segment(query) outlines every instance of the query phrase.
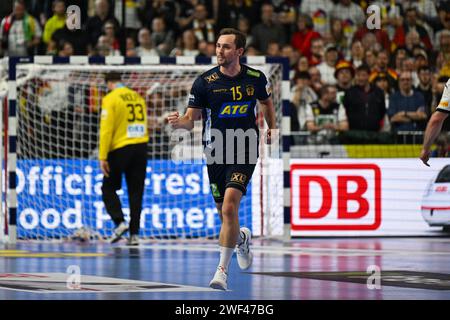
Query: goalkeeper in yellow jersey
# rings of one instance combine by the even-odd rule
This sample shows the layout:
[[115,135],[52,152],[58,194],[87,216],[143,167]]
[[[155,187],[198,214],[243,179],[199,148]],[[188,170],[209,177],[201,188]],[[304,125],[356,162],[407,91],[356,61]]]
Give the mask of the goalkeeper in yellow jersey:
[[[102,187],[102,197],[106,210],[111,217],[116,226],[112,235],[111,244],[119,241],[128,230],[130,235],[128,245],[139,245],[139,229],[147,161],[147,142],[149,141],[147,125],[147,110],[145,101],[138,93],[127,87],[122,83],[120,74],[116,72],[110,72],[105,75],[105,79],[109,92],[102,100],[100,127],[99,156],[100,167],[104,175]],[[126,223],[122,209],[121,203],[116,191],[121,189],[122,175],[125,174],[128,191],[130,214],[130,225]]]

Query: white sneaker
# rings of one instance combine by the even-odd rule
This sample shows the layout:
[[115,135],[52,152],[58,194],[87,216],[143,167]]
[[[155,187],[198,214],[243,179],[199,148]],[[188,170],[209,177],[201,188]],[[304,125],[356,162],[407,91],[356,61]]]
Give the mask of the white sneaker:
[[236,246],[236,250],[238,264],[241,269],[244,270],[248,269],[251,266],[253,258],[253,254],[250,250],[251,231],[247,228],[243,227],[239,230],[244,234],[244,238],[243,241],[240,245]]
[[209,286],[214,289],[225,290],[227,290],[227,274],[222,266],[218,266],[218,267],[213,278],[210,283]]
[[139,245],[139,236],[137,235],[131,235],[128,241],[128,245],[131,246],[135,246]]
[[127,232],[129,227],[128,226],[125,222],[122,222],[115,228],[111,239],[110,242],[111,243],[115,243],[120,240],[123,234]]

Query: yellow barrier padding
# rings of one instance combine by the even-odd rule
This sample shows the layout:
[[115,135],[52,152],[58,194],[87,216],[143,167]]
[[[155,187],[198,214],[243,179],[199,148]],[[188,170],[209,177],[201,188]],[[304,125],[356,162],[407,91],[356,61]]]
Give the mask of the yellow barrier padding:
[[345,149],[349,158],[418,158],[422,147],[420,144],[410,145],[344,145]]

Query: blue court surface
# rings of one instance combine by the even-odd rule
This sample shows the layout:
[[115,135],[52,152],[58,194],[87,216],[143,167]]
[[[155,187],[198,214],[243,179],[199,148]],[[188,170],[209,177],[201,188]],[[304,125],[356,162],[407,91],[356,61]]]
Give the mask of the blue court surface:
[[0,300],[64,300],[68,299],[81,300],[298,300],[335,300],[450,299],[450,238],[335,238],[319,239],[309,238],[305,239],[294,239],[287,242],[254,239],[252,246],[254,257],[253,266],[245,271],[240,271],[234,256],[229,272],[228,291],[212,290],[208,286],[218,262],[217,241],[160,241],[142,242],[138,247],[128,247],[125,241],[113,245],[99,242],[83,244],[75,243],[52,243],[20,242],[14,246],[0,245]]

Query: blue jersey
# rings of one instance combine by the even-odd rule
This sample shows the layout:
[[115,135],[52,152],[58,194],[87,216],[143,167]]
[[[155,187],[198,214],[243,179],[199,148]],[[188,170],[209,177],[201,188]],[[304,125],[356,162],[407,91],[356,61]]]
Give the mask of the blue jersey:
[[270,96],[270,90],[268,82],[263,72],[257,70],[241,64],[241,70],[239,74],[233,77],[227,76],[220,72],[219,66],[213,68],[200,75],[195,81],[192,87],[189,98],[189,107],[202,109],[203,115],[203,129],[204,145],[207,146],[211,143],[211,136],[210,131],[214,129],[218,130],[222,133],[225,147],[226,143],[226,132],[228,128],[234,130],[241,129],[245,131],[252,129],[257,136],[258,132],[256,121],[256,106],[257,100],[267,100]]

